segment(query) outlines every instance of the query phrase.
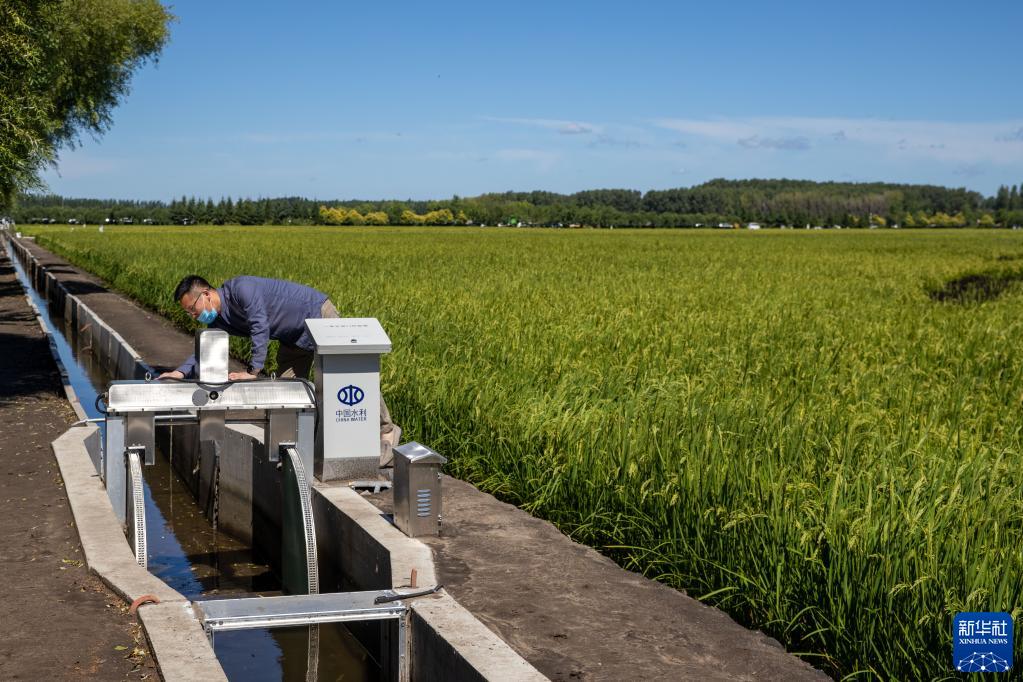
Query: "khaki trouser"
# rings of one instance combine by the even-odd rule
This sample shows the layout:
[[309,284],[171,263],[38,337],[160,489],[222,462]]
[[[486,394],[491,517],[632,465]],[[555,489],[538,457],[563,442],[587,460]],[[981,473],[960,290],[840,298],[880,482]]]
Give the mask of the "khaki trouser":
[[[282,378],[292,378],[296,377],[309,378],[314,357],[313,353],[300,348],[288,346],[281,344],[278,349],[277,358],[278,366],[277,375]],[[380,467],[389,466],[393,463],[392,448],[399,443],[402,429],[393,422],[386,404],[381,395],[380,405],[381,446],[380,451]],[[328,299],[321,305],[320,318],[340,318],[333,303]]]
[[[288,346],[281,344],[278,349],[277,358],[278,365],[277,376],[284,378],[309,378],[314,356],[312,352],[300,348]],[[321,305],[320,318],[339,318],[339,314],[332,302],[328,299]]]

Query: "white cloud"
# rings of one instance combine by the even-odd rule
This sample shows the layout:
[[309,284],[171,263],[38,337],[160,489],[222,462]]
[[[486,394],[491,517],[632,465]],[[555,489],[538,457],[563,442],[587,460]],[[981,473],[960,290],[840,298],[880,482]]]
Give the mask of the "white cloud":
[[598,133],[602,131],[602,126],[581,121],[535,118],[515,118],[493,117],[483,117],[483,120],[498,123],[542,128],[556,131],[561,134],[569,135]]
[[1023,162],[1023,149],[1012,142],[1019,131],[1023,131],[1023,120],[976,122],[958,122],[915,120],[890,120],[866,118],[810,117],[751,117],[745,118],[708,120],[667,118],[655,120],[654,126],[688,135],[712,143],[738,144],[750,149],[803,149],[825,145],[857,145],[879,153],[961,164],[1018,164]]
[[956,168],[953,172],[955,175],[967,178],[973,178],[981,176],[985,174],[984,168],[978,164],[963,164]]
[[560,159],[560,154],[545,150],[522,148],[512,148],[510,149],[501,149],[494,153],[493,157],[501,161],[520,162],[531,162],[536,164],[540,170],[546,171],[553,167]]
[[358,143],[363,143],[369,141],[390,140],[402,134],[393,132],[323,131],[251,131],[237,133],[235,138],[242,142],[256,144],[270,144],[316,142],[341,142],[350,141]]
[[696,136],[722,140],[736,141],[738,139],[757,135],[759,131],[757,127],[747,122],[735,120],[705,120],[683,119],[658,119],[653,122],[655,126]]
[[1005,133],[1007,134],[1000,135],[996,138],[998,141],[1015,142],[1023,142],[1023,127],[1020,127],[1013,132]]
[[808,139],[802,136],[772,138],[755,135],[748,138],[741,138],[737,141],[740,146],[747,148],[759,148],[802,151],[810,148],[810,143]]

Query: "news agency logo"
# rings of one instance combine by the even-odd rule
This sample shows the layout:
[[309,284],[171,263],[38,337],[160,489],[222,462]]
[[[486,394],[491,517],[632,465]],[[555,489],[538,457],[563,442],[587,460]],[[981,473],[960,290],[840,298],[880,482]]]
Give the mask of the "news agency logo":
[[338,392],[338,400],[343,404],[349,406],[353,406],[361,402],[364,398],[364,391],[359,387],[352,385],[348,385],[341,388]]
[[963,672],[1005,672],[1011,669],[1013,664],[1013,647],[1014,625],[1010,614],[1003,612],[963,612],[956,614],[953,623],[953,664],[956,670]]

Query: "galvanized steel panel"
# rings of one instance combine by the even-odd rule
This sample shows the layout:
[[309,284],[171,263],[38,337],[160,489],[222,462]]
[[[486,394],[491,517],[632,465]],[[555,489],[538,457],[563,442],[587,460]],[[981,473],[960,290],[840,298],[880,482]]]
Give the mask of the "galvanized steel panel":
[[315,409],[315,395],[310,383],[302,381],[252,381],[232,383],[226,386],[208,387],[193,382],[120,381],[111,383],[108,393],[108,410],[113,413],[190,411],[198,408],[217,410],[260,409]]
[[380,604],[374,603],[377,597],[394,597],[396,593],[386,590],[377,591],[333,593],[313,595],[297,595],[200,601],[193,602],[193,606],[207,631],[223,631],[255,628],[280,627],[332,622],[390,619],[403,618],[406,607],[401,601],[391,601]]

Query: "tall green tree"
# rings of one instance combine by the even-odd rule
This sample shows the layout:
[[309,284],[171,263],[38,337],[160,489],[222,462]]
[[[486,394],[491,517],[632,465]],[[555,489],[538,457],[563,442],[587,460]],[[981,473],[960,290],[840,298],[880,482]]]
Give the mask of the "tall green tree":
[[43,187],[40,172],[55,161],[60,148],[74,145],[84,132],[99,136],[111,126],[113,109],[129,91],[132,74],[145,63],[156,58],[167,40],[172,16],[158,0],[4,0],[0,5],[0,209],[10,204],[18,191]]
[[999,210],[1010,208],[1010,192],[1008,186],[1002,185],[998,189],[994,202],[994,209]]

